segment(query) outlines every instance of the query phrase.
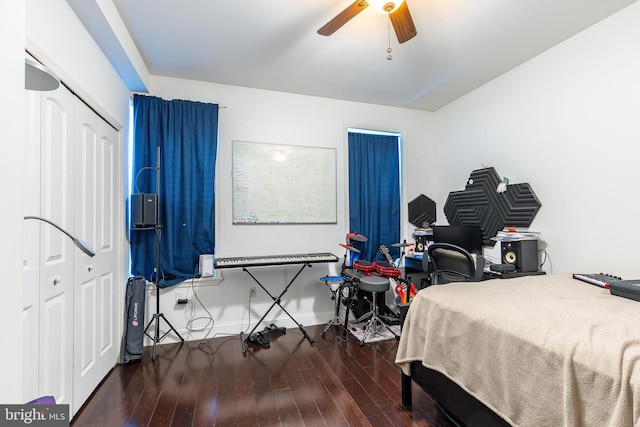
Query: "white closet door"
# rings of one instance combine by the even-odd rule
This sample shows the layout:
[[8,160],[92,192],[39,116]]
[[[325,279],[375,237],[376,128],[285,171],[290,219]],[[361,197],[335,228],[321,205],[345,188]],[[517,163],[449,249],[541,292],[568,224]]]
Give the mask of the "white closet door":
[[92,258],[78,250],[75,254],[75,279],[74,339],[75,343],[74,358],[74,392],[75,412],[116,363],[119,349],[119,341],[116,336],[116,325],[120,318],[116,309],[117,281],[116,277],[115,216],[117,210],[115,196],[118,181],[117,158],[119,152],[118,133],[95,113],[79,101],[76,111],[75,177],[75,234],[86,241],[97,253]]
[[55,223],[71,234],[87,242],[97,252],[93,258],[85,254],[62,232],[50,224],[30,219],[25,224],[23,275],[24,279],[23,314],[25,370],[23,401],[28,401],[44,395],[53,395],[57,403],[70,405],[71,417],[77,412],[90,394],[117,362],[120,344],[118,337],[122,311],[117,307],[119,295],[125,284],[119,282],[119,245],[116,232],[121,204],[117,198],[122,165],[119,133],[61,84],[57,90],[43,93],[27,92],[27,134],[24,178],[28,192],[24,205],[24,215],[40,216]]
[[[73,260],[75,248],[71,240],[57,229],[45,223],[40,223],[40,272],[39,367],[39,387],[40,395],[53,395],[58,403],[72,405],[73,327],[73,285],[74,281]],[[62,87],[55,91],[44,94],[41,99],[41,188],[40,215],[69,231],[73,231],[73,137],[72,125],[75,97]]]
[[[39,319],[40,255],[39,246],[41,222],[34,220],[27,220],[24,225],[25,236],[23,246],[23,358],[24,362],[23,389],[22,401],[26,402],[39,397],[39,379],[38,375],[39,353]],[[32,91],[25,91],[27,109],[26,114],[27,136],[24,156],[23,182],[25,183],[26,194],[23,199],[24,205],[23,209],[24,215],[40,216],[40,93]]]

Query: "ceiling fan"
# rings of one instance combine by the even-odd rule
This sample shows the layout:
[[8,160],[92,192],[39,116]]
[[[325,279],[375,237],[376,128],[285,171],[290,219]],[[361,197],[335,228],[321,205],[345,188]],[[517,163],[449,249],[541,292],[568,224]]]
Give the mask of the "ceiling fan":
[[332,34],[365,9],[370,5],[388,15],[397,37],[399,43],[403,43],[411,39],[417,35],[417,31],[405,0],[357,0],[337,15],[317,31],[320,35],[328,36]]

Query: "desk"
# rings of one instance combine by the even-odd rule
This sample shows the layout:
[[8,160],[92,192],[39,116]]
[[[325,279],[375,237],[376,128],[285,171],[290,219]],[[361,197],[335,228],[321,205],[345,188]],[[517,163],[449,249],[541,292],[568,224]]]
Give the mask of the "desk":
[[423,262],[422,257],[419,258],[412,254],[407,254],[404,259],[404,261],[405,269],[413,271],[414,270],[420,271],[424,271],[423,268]]
[[527,276],[543,275],[547,272],[539,270],[534,272],[520,272],[498,273],[499,272],[484,270],[482,280],[501,279],[508,279]]
[[[427,271],[423,271],[423,259],[410,255],[406,255],[404,259],[404,271],[405,277],[410,276],[413,283],[417,286],[422,284],[422,280],[426,279],[426,284],[427,286],[431,284],[431,280],[432,268],[430,263]],[[518,272],[500,273],[488,270],[484,270],[482,280],[499,279],[508,279],[527,276],[544,275],[545,271],[540,270],[533,272]],[[425,286],[419,286],[420,289]]]

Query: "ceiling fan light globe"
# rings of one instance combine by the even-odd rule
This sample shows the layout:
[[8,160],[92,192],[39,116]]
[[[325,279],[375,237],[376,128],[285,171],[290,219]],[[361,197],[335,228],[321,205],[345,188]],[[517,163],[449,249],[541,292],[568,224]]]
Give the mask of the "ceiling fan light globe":
[[398,9],[400,5],[405,1],[403,0],[367,0],[368,4],[377,11],[381,13],[388,14],[392,13]]

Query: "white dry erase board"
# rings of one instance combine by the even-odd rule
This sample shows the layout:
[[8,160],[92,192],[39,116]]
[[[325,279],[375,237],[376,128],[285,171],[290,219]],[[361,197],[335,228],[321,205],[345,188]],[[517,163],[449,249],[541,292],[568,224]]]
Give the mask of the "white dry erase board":
[[336,148],[298,146],[239,141],[232,141],[232,170],[233,224],[308,224],[337,223],[336,160]]

